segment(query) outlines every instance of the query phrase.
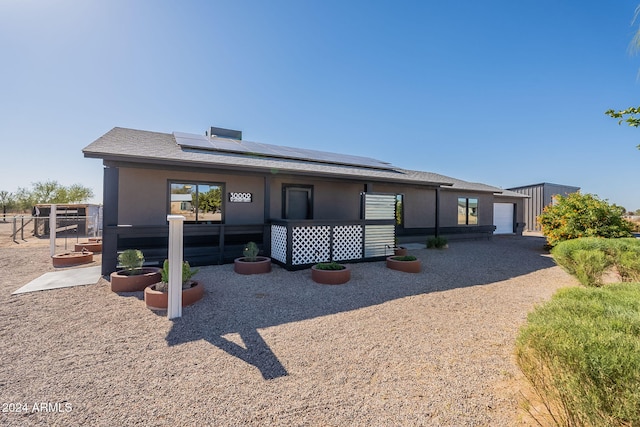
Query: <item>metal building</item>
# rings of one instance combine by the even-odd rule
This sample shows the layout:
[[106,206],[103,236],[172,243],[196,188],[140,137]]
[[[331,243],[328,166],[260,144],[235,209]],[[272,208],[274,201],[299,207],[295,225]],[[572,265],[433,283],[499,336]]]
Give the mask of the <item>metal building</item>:
[[538,222],[537,218],[542,212],[545,207],[553,202],[553,197],[557,195],[565,196],[580,191],[579,187],[549,183],[542,183],[532,185],[510,188],[508,190],[527,195],[530,197],[524,200],[524,220],[526,224],[525,231],[541,231],[541,227]]

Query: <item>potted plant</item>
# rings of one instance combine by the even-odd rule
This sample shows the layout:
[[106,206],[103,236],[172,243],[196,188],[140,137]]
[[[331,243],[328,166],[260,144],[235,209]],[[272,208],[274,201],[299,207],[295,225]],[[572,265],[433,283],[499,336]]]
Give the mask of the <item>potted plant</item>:
[[135,249],[127,249],[118,255],[118,261],[122,269],[110,274],[111,291],[116,292],[131,292],[142,291],[148,286],[159,282],[161,279],[160,269],[156,267],[143,267],[145,260],[142,251]]
[[386,266],[391,269],[411,273],[419,273],[421,270],[421,261],[414,256],[410,255],[402,256],[394,256],[386,257]]
[[[165,260],[161,272],[161,282],[149,286],[144,289],[144,299],[147,307],[153,310],[167,310],[168,304],[169,260]],[[192,304],[200,300],[204,294],[204,287],[202,282],[190,279],[200,270],[195,269],[191,269],[188,262],[184,261],[182,267],[182,306],[184,307]]]
[[330,262],[320,263],[312,266],[311,272],[312,280],[316,282],[316,283],[332,285],[343,284],[350,281],[351,271],[348,265],[340,264],[334,261]]
[[426,248],[435,248],[439,249],[448,248],[448,242],[446,238],[441,237],[437,236],[439,237],[432,237],[427,240]]
[[263,256],[258,256],[259,252],[259,248],[255,242],[248,242],[243,251],[243,257],[236,258],[234,261],[234,272],[247,275],[252,274],[261,274],[271,272],[271,258]]

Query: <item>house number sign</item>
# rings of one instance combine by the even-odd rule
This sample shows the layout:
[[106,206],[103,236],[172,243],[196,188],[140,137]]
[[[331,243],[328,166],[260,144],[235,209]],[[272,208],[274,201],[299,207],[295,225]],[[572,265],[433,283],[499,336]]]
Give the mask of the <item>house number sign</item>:
[[249,203],[252,202],[252,193],[244,192],[230,192],[229,195],[229,202]]

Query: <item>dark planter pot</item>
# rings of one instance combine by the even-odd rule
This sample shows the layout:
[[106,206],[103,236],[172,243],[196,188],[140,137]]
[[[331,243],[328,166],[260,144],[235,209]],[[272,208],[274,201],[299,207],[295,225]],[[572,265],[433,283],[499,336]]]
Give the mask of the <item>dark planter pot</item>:
[[52,262],[54,267],[66,267],[84,264],[93,262],[93,252],[83,251],[81,252],[69,252],[52,256]]
[[311,274],[312,280],[317,283],[330,285],[334,285],[343,284],[349,281],[351,275],[351,271],[348,265],[343,265],[345,268],[341,270],[321,270],[316,268],[316,266],[312,266],[311,270]]
[[245,257],[236,258],[234,261],[234,271],[239,274],[249,275],[252,274],[260,274],[269,273],[271,270],[271,258],[267,257],[258,256],[256,261],[247,261]]
[[[144,288],[144,298],[147,308],[154,310],[167,310],[168,306],[168,292],[162,292],[155,290],[155,284]],[[182,289],[182,307],[185,307],[199,301],[204,295],[204,287],[201,281],[191,281],[191,287]]]
[[122,270],[111,273],[110,277],[111,289],[114,292],[132,292],[143,291],[148,286],[152,285],[161,281],[161,275],[160,273],[161,269],[156,267],[142,267],[142,274],[130,275],[124,274],[124,270]]
[[386,265],[388,268],[409,273],[419,273],[421,270],[421,260],[407,261],[401,261],[393,259],[396,256],[391,256],[386,258]]
[[401,247],[395,247],[394,250],[394,256],[405,256],[409,253],[408,252],[407,248]]

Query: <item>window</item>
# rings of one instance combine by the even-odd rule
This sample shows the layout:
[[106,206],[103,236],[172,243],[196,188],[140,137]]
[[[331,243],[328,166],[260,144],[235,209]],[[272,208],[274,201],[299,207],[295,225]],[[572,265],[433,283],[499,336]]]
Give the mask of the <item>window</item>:
[[464,198],[460,197],[462,198],[458,198],[458,225],[478,225],[478,198]]
[[396,194],[395,211],[396,226],[401,227],[405,226],[404,225],[403,205],[403,201],[404,197],[403,194]]
[[283,219],[313,219],[313,209],[312,205],[313,195],[313,186],[283,185]]
[[223,184],[216,184],[185,182],[170,182],[170,214],[181,215],[185,216],[186,222],[197,223],[221,223],[223,220]]

